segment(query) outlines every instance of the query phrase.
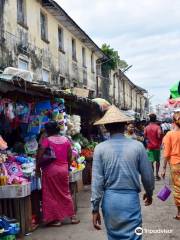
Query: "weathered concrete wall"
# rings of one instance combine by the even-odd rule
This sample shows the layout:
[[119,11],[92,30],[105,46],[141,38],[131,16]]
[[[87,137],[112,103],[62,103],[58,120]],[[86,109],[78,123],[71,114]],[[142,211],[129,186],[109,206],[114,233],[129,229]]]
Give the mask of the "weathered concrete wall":
[[[85,71],[87,75],[87,87],[96,90],[96,66],[93,74],[91,70],[91,50],[85,46],[81,41],[74,36],[44,8],[42,6],[39,1],[35,0],[27,1],[26,2],[27,27],[23,27],[17,23],[17,0],[1,0],[0,2],[4,8],[1,7],[1,12],[0,17],[4,16],[4,21],[5,41],[3,44],[0,54],[0,68],[11,65],[17,68],[18,64],[18,58],[20,57],[25,60],[29,61],[29,70],[34,72],[35,80],[42,80],[42,67],[50,72],[52,82],[56,81],[60,75],[66,78],[66,85],[72,85],[72,81],[78,82],[83,87],[83,71]],[[41,38],[40,19],[40,13],[41,9],[46,15],[48,20],[48,27],[47,25],[48,32],[48,39],[49,43],[44,42]],[[64,30],[64,54],[58,50],[58,29],[59,25]],[[71,43],[73,37],[76,41],[77,62],[76,63],[72,61],[72,52]],[[87,68],[83,68],[82,59],[82,47],[86,48],[86,64]],[[94,63],[98,58],[95,53],[94,55]]]
[[110,87],[109,94],[112,101],[112,103],[116,104],[118,107],[120,104],[120,79],[117,71],[111,71],[110,78]]
[[128,110],[133,109],[131,110],[138,111],[136,110],[143,112],[144,110],[145,103],[145,99],[143,93],[140,93],[136,87],[124,76],[119,76],[115,74],[116,72],[117,71],[111,71],[110,78],[110,89],[109,94],[110,92],[110,98],[112,101],[112,103],[114,103],[121,108]]

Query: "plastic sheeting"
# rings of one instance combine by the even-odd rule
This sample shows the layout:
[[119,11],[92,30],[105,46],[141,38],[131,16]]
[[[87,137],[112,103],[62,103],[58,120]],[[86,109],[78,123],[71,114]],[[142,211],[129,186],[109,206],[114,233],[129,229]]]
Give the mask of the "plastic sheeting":
[[102,98],[96,98],[92,100],[93,102],[97,103],[100,107],[102,111],[104,111],[108,110],[108,109],[111,105],[108,101]]
[[180,98],[180,81],[179,81],[174,85],[172,86],[170,90],[171,94],[171,95],[173,99]]
[[12,80],[15,76],[16,77],[23,79],[25,81],[32,82],[33,80],[33,73],[29,71],[19,69],[17,68],[10,67],[6,68],[1,76],[1,79],[3,75],[4,79],[8,80]]

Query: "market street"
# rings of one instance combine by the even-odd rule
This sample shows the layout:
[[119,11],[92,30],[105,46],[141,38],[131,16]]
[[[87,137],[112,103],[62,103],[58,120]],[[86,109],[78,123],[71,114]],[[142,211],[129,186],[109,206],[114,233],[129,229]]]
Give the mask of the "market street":
[[[36,231],[30,236],[25,238],[27,240],[70,240],[68,239],[75,240],[87,240],[91,239],[96,240],[105,240],[106,236],[104,226],[102,231],[95,231],[92,226],[91,221],[90,196],[90,192],[89,188],[85,187],[85,190],[79,193],[78,198],[78,215],[81,221],[80,225],[66,225],[59,228],[41,228]],[[148,233],[143,235],[143,239],[148,240],[160,240],[179,239],[180,231],[179,222],[173,219],[176,213],[176,208],[175,208],[172,195],[171,195],[170,199],[165,202],[161,202],[156,196],[157,193],[163,185],[162,181],[159,182],[156,182],[156,188],[154,196],[154,201],[152,205],[148,207],[144,207],[142,201],[142,206],[143,218],[144,226],[143,224],[144,231],[149,230],[168,230],[171,232],[172,229],[172,234],[165,233],[161,233],[153,234]]]
[[133,0],[123,1],[89,0],[0,0],[0,240],[143,240],[157,240],[180,239],[180,77],[178,65],[180,61],[180,16],[180,1],[176,0],[153,0],[149,1]]

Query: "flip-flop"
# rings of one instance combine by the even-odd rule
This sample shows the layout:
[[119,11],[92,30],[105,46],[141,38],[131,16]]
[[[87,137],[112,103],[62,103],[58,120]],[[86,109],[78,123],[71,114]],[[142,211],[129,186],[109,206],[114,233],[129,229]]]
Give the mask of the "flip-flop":
[[61,227],[62,226],[62,222],[58,222],[56,223],[52,223],[48,226],[51,227]]
[[173,218],[180,221],[180,216],[176,216]]
[[81,221],[75,218],[73,219],[72,217],[71,222],[71,224],[79,224],[80,222]]

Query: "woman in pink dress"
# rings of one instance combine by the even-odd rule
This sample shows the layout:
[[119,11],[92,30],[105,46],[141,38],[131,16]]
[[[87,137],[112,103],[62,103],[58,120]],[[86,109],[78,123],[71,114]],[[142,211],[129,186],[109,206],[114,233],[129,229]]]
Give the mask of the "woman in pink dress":
[[71,149],[71,145],[69,141],[66,137],[59,135],[59,128],[56,122],[50,122],[45,125],[45,129],[48,137],[47,137],[42,140],[41,146],[38,153],[38,159],[41,159],[44,153],[46,148],[50,147],[54,151],[56,158],[52,163],[42,169],[42,199],[43,219],[44,223],[49,224],[53,226],[61,226],[64,219],[69,218],[71,219],[71,223],[76,225],[80,221],[76,218],[71,195],[69,187],[69,167],[71,160],[72,153]]

